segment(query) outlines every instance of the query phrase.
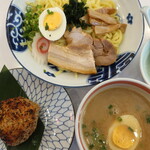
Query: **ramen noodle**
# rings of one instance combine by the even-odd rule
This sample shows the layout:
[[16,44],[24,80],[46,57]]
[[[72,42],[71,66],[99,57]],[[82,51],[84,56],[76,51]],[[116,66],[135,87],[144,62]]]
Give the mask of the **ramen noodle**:
[[68,3],[70,1],[66,0],[35,0],[35,2],[29,3],[28,4],[28,5],[35,6],[40,5],[44,6],[44,10],[45,9],[53,7],[57,7],[62,8],[64,4]]
[[[107,32],[104,36],[100,36],[96,35],[95,34],[92,28],[90,27],[89,27],[83,31],[89,34],[93,37],[102,38],[107,39],[109,41],[117,48],[119,47],[123,39],[123,33],[119,29],[115,31],[108,33]],[[52,7],[58,7],[62,9],[63,9],[64,4],[69,3],[69,0],[35,0],[35,2],[29,3],[28,4],[28,5],[33,6],[41,5],[45,7],[43,8],[46,9]],[[86,4],[86,6],[90,9],[98,9],[103,7],[116,8],[116,3],[115,5],[114,1],[110,0],[85,0]],[[58,44],[62,46],[66,45],[66,42],[64,38],[62,38],[57,41],[56,40],[56,44]],[[118,20],[119,20],[119,17],[115,14],[111,15]],[[80,1],[82,0],[78,0]]]

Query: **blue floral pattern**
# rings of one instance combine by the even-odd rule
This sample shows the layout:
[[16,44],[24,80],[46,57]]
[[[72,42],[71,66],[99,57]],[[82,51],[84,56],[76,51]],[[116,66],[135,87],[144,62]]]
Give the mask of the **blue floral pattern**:
[[126,18],[128,23],[129,24],[133,24],[133,17],[130,12]]
[[98,67],[97,69],[97,73],[98,74],[94,75],[89,76],[88,80],[87,82],[92,85],[97,84],[111,78],[122,71],[131,61],[134,58],[135,54],[133,53],[127,52],[129,53],[126,53],[119,55],[115,63],[109,66],[103,67]]
[[53,77],[57,77],[52,73],[51,73],[48,71],[44,70],[43,72],[47,75]]
[[23,21],[23,13],[16,7],[12,5],[11,5],[8,12],[6,24],[6,29],[8,42],[11,49],[15,51],[25,51],[27,48],[26,44],[25,46],[21,45],[21,43],[24,43],[26,41],[25,38],[24,39],[22,35],[23,33],[22,25]]

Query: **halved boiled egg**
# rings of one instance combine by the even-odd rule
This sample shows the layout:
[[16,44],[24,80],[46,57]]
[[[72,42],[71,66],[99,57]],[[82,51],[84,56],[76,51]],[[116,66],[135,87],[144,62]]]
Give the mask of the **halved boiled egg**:
[[137,119],[132,115],[124,115],[119,117],[119,120],[117,120],[113,123],[108,132],[108,141],[109,147],[113,150],[134,150],[137,146],[142,135],[142,131],[139,123]]
[[63,9],[62,11],[59,7],[55,7],[53,8],[49,8],[43,11],[40,16],[39,19],[39,27],[40,31],[45,38],[51,41],[55,41],[61,38],[63,35],[66,29],[66,17],[63,11]]

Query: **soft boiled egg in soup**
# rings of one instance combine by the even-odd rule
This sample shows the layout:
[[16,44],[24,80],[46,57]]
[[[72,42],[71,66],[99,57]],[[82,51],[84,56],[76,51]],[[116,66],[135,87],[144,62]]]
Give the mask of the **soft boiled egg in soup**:
[[111,150],[135,150],[135,149],[137,146],[142,135],[142,131],[139,123],[137,119],[132,115],[122,115],[124,116],[120,116],[119,119],[115,120],[111,127],[110,128],[108,132],[108,143]]
[[62,11],[59,7],[55,7],[53,8],[49,8],[43,11],[40,16],[39,19],[39,27],[40,31],[45,38],[51,41],[55,41],[61,38],[63,35],[66,29],[66,17],[63,11],[63,9]]

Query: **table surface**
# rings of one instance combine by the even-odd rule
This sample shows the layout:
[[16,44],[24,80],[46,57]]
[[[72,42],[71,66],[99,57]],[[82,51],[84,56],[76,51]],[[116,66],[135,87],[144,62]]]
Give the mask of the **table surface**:
[[[10,51],[6,38],[6,31],[5,26],[7,11],[9,7],[11,0],[4,0],[6,1],[0,0],[1,11],[0,12],[0,47],[1,45],[0,52],[0,71],[4,64],[10,69],[15,68],[21,68],[20,64],[16,61],[14,57]],[[118,78],[118,77],[122,78],[123,77],[127,78],[131,78],[139,80],[143,82],[144,82],[140,70],[140,65],[139,67],[140,61],[140,56],[143,46],[150,37],[150,29],[148,26],[147,22],[145,20],[145,33],[143,42],[140,49],[138,53],[131,63],[118,75],[113,78]],[[84,96],[92,87],[93,86],[88,86],[90,87],[74,88],[66,88],[67,91],[71,99],[76,113],[78,107],[81,101]],[[79,149],[77,145],[75,137],[74,137],[70,150],[77,150]],[[141,5],[144,6],[148,6],[150,1],[148,0],[140,0]]]

